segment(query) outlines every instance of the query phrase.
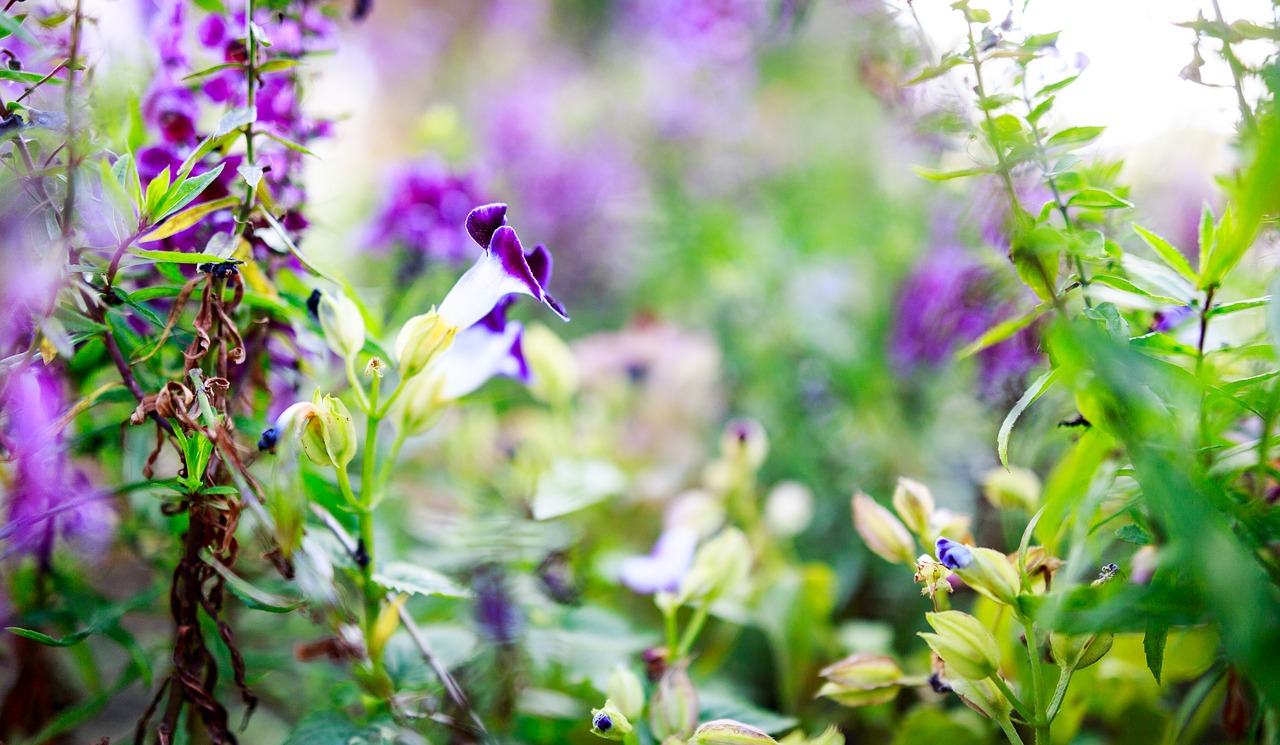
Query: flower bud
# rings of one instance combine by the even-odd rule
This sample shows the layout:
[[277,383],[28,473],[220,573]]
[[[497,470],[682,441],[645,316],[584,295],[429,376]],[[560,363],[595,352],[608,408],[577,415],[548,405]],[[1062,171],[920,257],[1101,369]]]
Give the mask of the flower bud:
[[953,690],[967,706],[989,718],[998,721],[1008,720],[1013,707],[1006,697],[993,681],[984,678],[980,680],[953,680],[951,684]]
[[768,440],[765,430],[758,421],[740,417],[729,422],[722,436],[720,446],[723,457],[732,463],[740,464],[753,472],[760,468],[768,454]]
[[368,653],[371,660],[376,661],[380,660],[386,645],[400,624],[399,610],[409,598],[408,594],[400,593],[392,600],[381,607],[376,618],[367,643]]
[[532,379],[528,387],[533,395],[541,401],[555,405],[566,405],[580,387],[581,377],[576,358],[570,348],[558,335],[542,324],[534,324],[524,329],[521,345]]
[[402,378],[409,379],[419,374],[439,355],[448,349],[459,329],[443,321],[433,307],[429,312],[411,318],[406,322],[397,336],[395,350],[399,372]]
[[355,425],[348,410],[340,399],[327,395],[322,400],[318,399],[309,408],[302,411],[300,442],[303,451],[312,462],[319,466],[331,466],[342,469],[354,458],[357,448]]
[[1110,633],[1090,634],[1074,636],[1053,632],[1050,636],[1050,648],[1055,662],[1064,669],[1080,670],[1095,664],[1111,649],[1114,641],[1114,635]]
[[970,529],[972,517],[945,509],[936,509],[932,514],[927,537],[933,539],[944,537],[964,543],[972,543],[973,539]]
[[1014,605],[1020,590],[1020,579],[1017,571],[1005,555],[993,550],[984,548],[971,548],[946,538],[939,538],[936,543],[936,552],[940,562],[955,573],[976,591],[1002,604]]
[[876,705],[892,700],[900,690],[901,669],[891,657],[871,654],[854,654],[821,670],[820,675],[828,681],[818,691],[817,696],[825,696],[843,705],[852,707]]
[[430,373],[411,377],[404,385],[398,407],[400,429],[408,436],[420,434],[433,427],[447,408],[448,403],[442,395],[445,379],[437,374]]
[[592,725],[591,732],[600,737],[613,740],[624,740],[631,732],[633,727],[626,716],[619,710],[614,701],[608,699],[603,708],[592,710]]
[[1030,590],[1037,593],[1047,591],[1057,570],[1064,565],[1063,561],[1051,555],[1044,546],[1033,546],[1028,548],[1025,554],[1018,553],[1011,556],[1010,560],[1015,568],[1024,565]]
[[649,702],[649,725],[656,739],[661,741],[671,737],[686,738],[692,733],[698,721],[699,709],[696,691],[687,673],[687,661],[671,665],[659,680]]
[[346,359],[354,358],[364,346],[366,334],[365,323],[358,306],[343,293],[321,292],[316,307],[316,314],[324,334],[325,341],[334,352]]
[[752,551],[746,536],[740,529],[730,527],[725,529],[701,546],[695,554],[693,563],[688,572],[681,580],[678,595],[678,603],[682,605],[697,600],[712,602],[722,597],[735,595],[746,587],[752,561]]
[[895,563],[914,564],[914,542],[909,531],[890,511],[879,505],[863,492],[857,492],[853,498],[853,516],[855,527],[867,546],[875,553],[886,560]]
[[982,680],[996,673],[999,663],[999,647],[993,635],[983,624],[971,615],[958,611],[944,611],[926,614],[926,619],[937,634],[923,633],[919,634],[946,664],[948,672],[952,677],[973,680]]
[[608,699],[616,704],[619,711],[628,718],[638,718],[643,711],[645,700],[642,683],[637,675],[624,665],[619,664],[614,669],[609,678],[606,691]]
[[902,521],[909,530],[918,535],[925,536],[930,532],[930,524],[934,508],[934,501],[930,490],[924,484],[904,477],[899,477],[892,500],[894,507]]
[[1038,509],[1041,493],[1041,481],[1031,470],[1012,466],[1010,469],[996,468],[987,473],[982,483],[983,495],[990,504],[998,509],[1018,509],[1032,514]]
[[765,503],[765,519],[768,530],[773,534],[784,537],[792,537],[804,531],[812,520],[814,509],[814,502],[812,494],[808,488],[796,481],[784,481],[777,484],[770,492]]
[[823,732],[815,737],[802,740],[803,745],[845,745],[845,737],[835,725],[829,725]]
[[719,719],[705,723],[698,727],[688,742],[692,745],[766,745],[777,742],[766,733],[754,727],[729,719]]

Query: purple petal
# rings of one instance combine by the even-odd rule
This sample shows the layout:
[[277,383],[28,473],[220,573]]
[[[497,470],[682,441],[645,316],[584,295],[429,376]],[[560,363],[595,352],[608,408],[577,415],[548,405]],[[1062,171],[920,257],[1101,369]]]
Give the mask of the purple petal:
[[553,261],[551,253],[544,244],[539,242],[531,252],[526,255],[526,260],[533,276],[539,285],[545,290],[549,285],[553,269]]
[[488,249],[497,230],[505,224],[505,216],[507,209],[507,205],[502,203],[493,203],[478,207],[472,210],[466,219],[466,228],[471,237],[483,248]]
[[477,324],[458,333],[453,343],[437,362],[438,373],[444,380],[439,394],[442,400],[455,400],[469,394],[494,377],[508,377],[525,381],[528,377],[528,369],[523,358],[520,342],[522,334],[522,326],[518,323],[511,323],[500,333],[492,333],[483,324]]
[[651,594],[660,591],[675,591],[692,564],[697,542],[697,533],[686,529],[673,528],[661,533],[650,555],[640,557],[631,557],[623,563],[620,573],[620,581],[634,591],[643,594]]
[[974,559],[971,551],[965,545],[940,536],[936,543],[936,552],[938,561],[952,571],[964,569],[971,565]]

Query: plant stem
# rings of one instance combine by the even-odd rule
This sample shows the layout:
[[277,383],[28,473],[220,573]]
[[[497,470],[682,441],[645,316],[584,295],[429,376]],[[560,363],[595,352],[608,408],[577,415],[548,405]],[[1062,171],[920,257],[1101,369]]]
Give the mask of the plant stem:
[[[246,106],[251,110],[256,108],[257,59],[257,40],[254,28],[254,20],[256,0],[246,0],[245,40],[246,44],[246,81],[247,85]],[[247,231],[249,227],[248,219],[254,202],[254,186],[246,182],[246,192],[237,217],[237,224],[241,231]],[[246,152],[245,163],[249,168],[254,166],[254,137],[253,122],[251,121],[244,127]]]
[[1074,672],[1074,668],[1063,668],[1059,676],[1053,697],[1048,706],[1045,716],[1046,720],[1046,724],[1051,724],[1053,720],[1057,715],[1063,701],[1071,679]]
[[708,597],[703,599],[695,611],[678,644],[673,659],[681,659],[687,655],[706,621],[709,614],[712,598]]
[[[367,639],[377,616],[380,597],[373,580],[375,560],[373,512],[376,501],[376,445],[380,419],[375,413],[378,401],[380,378],[376,373],[372,377],[369,397],[366,430],[362,462],[361,497],[359,504],[359,536],[365,552],[362,567],[362,582],[365,598],[365,630]],[[375,665],[381,664],[379,660],[372,660]]]
[[1020,716],[1022,716],[1026,721],[1034,723],[1037,719],[1037,715],[1024,704],[997,672],[990,677],[995,684],[1008,699]]
[[1009,718],[1005,717],[999,721],[999,725],[1012,745],[1024,745],[1023,741],[1017,732]]
[[666,643],[668,654],[673,654],[678,646],[677,609],[674,605],[666,606],[664,604],[663,609],[666,638]]
[[1021,618],[1027,640],[1027,647],[1029,659],[1033,706],[1035,715],[1031,721],[1035,728],[1035,742],[1039,745],[1050,745],[1050,731],[1049,722],[1045,716],[1045,698],[1043,688],[1042,672],[1040,668],[1040,651],[1035,632],[1034,622],[1028,618]]
[[[1254,114],[1245,97],[1243,87],[1244,67],[1232,49],[1231,43],[1224,39],[1222,43],[1221,55],[1228,64],[1232,74],[1234,88],[1242,116],[1242,122],[1247,130],[1252,131],[1256,126]],[[1217,22],[1225,25],[1225,20],[1217,0],[1211,0]]]

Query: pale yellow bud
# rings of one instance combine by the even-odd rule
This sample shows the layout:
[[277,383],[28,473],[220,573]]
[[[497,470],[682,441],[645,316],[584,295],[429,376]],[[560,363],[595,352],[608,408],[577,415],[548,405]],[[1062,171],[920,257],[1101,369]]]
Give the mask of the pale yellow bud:
[[612,740],[623,740],[633,731],[633,726],[626,715],[622,712],[614,701],[611,699],[606,701],[604,707],[592,710],[592,725],[591,732],[600,737]]
[[999,509],[1018,509],[1032,514],[1038,509],[1041,495],[1041,482],[1034,472],[1023,468],[1013,467],[1008,470],[997,468],[988,472],[984,478],[982,487],[984,496],[990,504]]
[[777,742],[766,733],[759,729],[734,720],[726,719],[720,719],[705,723],[698,727],[688,742],[692,745],[767,745]]
[[344,403],[339,399],[326,395],[323,399],[319,399],[302,413],[300,444],[307,457],[318,466],[344,468],[355,456],[358,445],[354,422]]
[[442,396],[445,380],[441,375],[430,373],[415,376],[406,382],[402,391],[398,408],[401,430],[408,436],[420,434],[433,427],[446,409],[449,402]]
[[919,634],[945,663],[949,672],[955,677],[972,680],[982,680],[996,673],[998,669],[1000,653],[998,644],[991,632],[976,618],[960,611],[945,611],[926,614],[927,622],[936,630],[936,634],[923,633]]
[[670,666],[657,683],[649,702],[649,724],[654,736],[660,741],[671,737],[684,738],[691,734],[698,722],[699,710],[697,693],[687,673],[687,663],[677,663]]
[[399,372],[402,378],[409,379],[421,373],[430,363],[450,347],[459,329],[443,321],[434,307],[429,312],[411,318],[406,322],[397,336],[395,350]]
[[817,696],[825,696],[843,705],[853,707],[875,705],[889,701],[896,697],[900,689],[901,669],[891,657],[871,654],[854,654],[821,670],[820,675],[828,681],[818,691]]
[[1050,637],[1050,647],[1055,661],[1061,668],[1076,670],[1087,668],[1100,660],[1111,648],[1114,642],[1114,635],[1110,633],[1089,634],[1076,636],[1070,636],[1054,632]]
[[334,352],[346,359],[352,358],[359,353],[365,342],[366,332],[364,320],[357,305],[344,294],[332,292],[322,292],[316,311],[326,342]]
[[748,582],[753,553],[745,534],[739,529],[730,527],[723,530],[699,548],[690,569],[681,581],[679,589],[679,604],[685,604],[694,601],[713,602],[722,597],[735,595],[745,589]]
[[1006,555],[995,550],[984,548],[970,548],[973,559],[968,566],[956,570],[956,574],[977,592],[999,603],[1007,605],[1016,605],[1018,595],[1020,591],[1020,578],[1017,570]]
[[403,593],[398,595],[390,602],[383,605],[376,618],[368,640],[368,652],[370,659],[375,661],[380,660],[387,643],[398,628],[400,623],[399,611],[409,596]]
[[642,714],[645,702],[642,682],[636,674],[624,665],[619,664],[614,669],[609,678],[606,691],[608,699],[616,704],[618,710],[627,718],[637,718]]
[[539,400],[556,405],[566,405],[580,387],[581,379],[576,358],[570,348],[558,335],[542,324],[534,324],[524,329],[521,345],[526,362],[532,375],[529,390]]
[[859,492],[854,495],[852,505],[855,528],[870,550],[891,563],[914,564],[915,544],[909,531],[891,512],[878,504],[864,493]]
[[930,531],[930,523],[934,509],[934,500],[930,490],[924,484],[908,478],[899,477],[892,500],[894,508],[907,528],[916,534],[927,538]]

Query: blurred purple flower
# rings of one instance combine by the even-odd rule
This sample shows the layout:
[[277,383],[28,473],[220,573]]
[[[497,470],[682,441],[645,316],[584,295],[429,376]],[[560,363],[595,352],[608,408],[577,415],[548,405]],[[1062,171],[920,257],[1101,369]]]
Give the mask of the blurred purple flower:
[[461,227],[472,205],[480,201],[479,191],[472,176],[451,171],[436,159],[428,158],[397,166],[389,172],[385,181],[387,195],[368,231],[367,243],[372,249],[385,252],[393,247],[401,246],[430,260],[449,262],[463,262],[472,252],[471,245]]
[[658,538],[650,554],[645,556],[628,558],[622,565],[619,576],[622,583],[637,593],[650,594],[661,591],[674,592],[692,565],[698,539],[697,533],[692,530],[676,527],[665,530]]
[[10,539],[6,551],[32,555],[47,565],[57,537],[72,542],[83,555],[94,557],[102,553],[109,544],[114,526],[114,515],[104,494],[95,493],[84,474],[69,467],[58,429],[58,420],[64,410],[62,381],[47,368],[32,365],[12,372],[0,404],[7,415],[6,445],[15,466],[8,498],[8,516],[3,532]]
[[485,637],[498,644],[509,644],[515,641],[519,635],[523,625],[523,617],[512,595],[503,569],[495,564],[487,564],[476,568],[472,580],[472,589],[475,597],[474,608],[474,617],[478,628]]
[[765,29],[767,22],[766,3],[761,0],[634,0],[627,4],[624,18],[637,30],[650,35],[686,59],[707,58],[724,61],[739,60],[748,54],[756,39]]
[[177,144],[195,143],[196,138],[196,120],[199,114],[198,107],[194,94],[188,88],[165,81],[164,76],[157,76],[143,101],[142,110],[144,120],[159,131],[166,142]]
[[185,14],[186,2],[182,0],[158,0],[156,9],[152,17],[149,29],[150,40],[158,55],[159,67],[163,77],[179,78],[189,72],[189,60],[185,46],[186,21]]

